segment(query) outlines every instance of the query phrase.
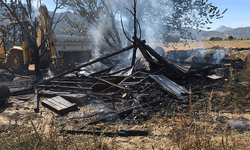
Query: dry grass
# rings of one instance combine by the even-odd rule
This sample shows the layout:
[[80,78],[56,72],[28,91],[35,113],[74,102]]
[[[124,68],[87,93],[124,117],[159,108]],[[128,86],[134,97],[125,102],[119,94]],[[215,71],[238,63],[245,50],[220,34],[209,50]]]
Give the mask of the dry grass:
[[102,138],[95,135],[86,135],[82,136],[76,135],[68,135],[63,132],[59,132],[63,130],[64,126],[62,125],[59,127],[55,125],[55,119],[54,114],[48,122],[45,118],[41,116],[35,124],[31,119],[28,119],[21,124],[23,125],[11,125],[7,128],[7,132],[1,133],[0,138],[0,149],[7,150],[17,149],[20,150],[34,150],[32,149],[41,150],[81,150],[85,149],[94,150],[98,150],[115,149],[115,145],[111,143],[109,148],[107,143],[102,142]]
[[179,43],[169,43],[169,45],[167,46],[162,46],[164,45],[157,43],[159,44],[154,44],[153,48],[154,47],[161,46],[163,47],[165,51],[178,50],[188,50],[200,48],[211,49],[212,47],[216,47],[216,46],[220,47],[229,48],[237,48],[246,47],[250,47],[250,40],[233,40],[231,41],[200,41],[196,42],[198,41]]

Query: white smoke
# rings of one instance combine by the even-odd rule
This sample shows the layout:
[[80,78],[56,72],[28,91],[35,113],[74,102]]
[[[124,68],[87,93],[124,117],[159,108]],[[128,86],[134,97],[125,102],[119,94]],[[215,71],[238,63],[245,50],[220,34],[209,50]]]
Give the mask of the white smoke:
[[[110,46],[106,43],[104,38],[106,29],[109,28],[110,24],[109,25],[110,21],[106,16],[105,18],[104,13],[102,10],[99,14],[99,18],[97,23],[90,28],[89,29],[87,34],[92,38],[95,44],[94,47],[93,54],[94,52],[93,58],[96,58],[102,55],[103,54],[109,53],[108,49],[106,49]],[[110,39],[109,41],[111,41]]]
[[[142,37],[147,41],[148,44],[152,46],[154,43],[158,42],[159,38],[163,38],[161,37],[163,36],[158,34],[162,32],[161,31],[165,30],[162,22],[163,22],[162,20],[167,18],[172,15],[173,11],[172,6],[173,8],[172,0],[164,1],[164,8],[162,2],[157,0],[151,0],[151,6],[149,7],[150,9],[148,10],[149,15],[144,17],[146,18],[141,22],[142,26],[142,28],[145,32],[145,36]],[[156,14],[158,15],[153,15]],[[139,5],[138,7],[140,7]]]

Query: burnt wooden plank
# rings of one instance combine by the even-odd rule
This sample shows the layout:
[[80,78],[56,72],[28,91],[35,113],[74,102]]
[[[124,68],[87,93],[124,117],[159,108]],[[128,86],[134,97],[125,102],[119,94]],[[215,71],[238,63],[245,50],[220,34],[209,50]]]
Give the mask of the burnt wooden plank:
[[68,86],[54,85],[39,85],[36,87],[41,88],[46,88],[44,89],[49,88],[54,88],[60,90],[78,90],[82,91],[83,90],[92,90],[92,88],[86,87],[82,87]]
[[72,103],[71,103],[68,101],[59,96],[55,96],[57,97],[53,97],[52,99],[62,105],[66,107],[70,107],[76,104]]
[[88,95],[88,94],[79,93],[65,92],[59,92],[47,90],[41,90],[40,93],[42,96],[49,97],[49,98],[52,97],[60,96],[68,101],[72,103],[75,103],[80,106],[80,105],[87,104],[89,102]]
[[54,105],[58,106],[63,109],[66,109],[68,107],[56,101],[57,100],[52,98],[47,100],[48,101],[54,104]]
[[75,103],[71,103],[63,98],[59,96],[55,96],[57,97],[50,98],[46,100],[45,100],[41,103],[46,107],[59,114],[64,114],[77,109],[77,105]]
[[52,102],[48,100],[46,100],[42,101],[42,104],[45,104],[59,111],[63,109],[62,107],[58,106]]

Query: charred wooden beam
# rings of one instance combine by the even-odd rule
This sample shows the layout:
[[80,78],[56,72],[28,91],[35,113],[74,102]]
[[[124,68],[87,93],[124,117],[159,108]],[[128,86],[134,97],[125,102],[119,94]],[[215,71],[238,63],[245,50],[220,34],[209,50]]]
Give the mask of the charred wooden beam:
[[34,87],[32,87],[34,86],[23,89],[19,90],[11,91],[10,95],[13,96],[22,95],[34,93]]
[[143,43],[142,46],[145,50],[146,50],[160,62],[167,68],[165,69],[169,69],[174,75],[179,76],[183,76],[185,72],[184,72],[178,68],[177,68],[173,65],[163,58],[155,51],[149,46]]
[[86,130],[63,130],[60,132],[65,132],[69,134],[88,134],[100,136],[100,135],[107,136],[111,137],[115,135],[124,137],[133,136],[146,136],[150,133],[148,131],[132,130],[120,130],[116,132],[106,132],[95,130],[96,131]]
[[133,54],[131,66],[134,66],[135,62],[136,56],[137,47],[135,46],[133,49]]
[[126,88],[115,84],[101,78],[95,77],[97,79],[101,81],[111,85],[119,88],[125,90],[131,90],[128,88]]
[[148,62],[152,62],[154,60],[152,58],[147,52],[141,45],[138,45],[139,48],[141,52],[144,57]]
[[76,82],[77,81],[50,81],[51,83],[64,84],[73,84],[80,83],[80,81]]
[[49,88],[63,89],[70,90],[92,90],[92,88],[86,87],[81,87],[67,86],[53,85],[37,85],[38,88],[46,88],[44,89]]

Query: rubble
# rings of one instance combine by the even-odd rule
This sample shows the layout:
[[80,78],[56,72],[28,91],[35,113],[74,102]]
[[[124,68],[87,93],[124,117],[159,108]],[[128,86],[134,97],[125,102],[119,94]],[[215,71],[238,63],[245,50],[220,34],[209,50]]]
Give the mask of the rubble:
[[[15,88],[18,90],[11,91],[11,95],[21,95],[29,93],[34,93],[35,88],[34,107],[35,112],[39,112],[39,103],[48,110],[58,114],[58,116],[66,116],[69,123],[79,122],[77,130],[68,129],[63,131],[72,134],[100,134],[106,136],[112,136],[117,133],[111,132],[104,132],[101,130],[90,130],[90,126],[98,124],[111,124],[115,125],[120,124],[133,125],[140,124],[155,116],[165,116],[166,112],[172,112],[175,110],[185,113],[189,111],[189,97],[191,96],[197,99],[203,96],[204,91],[210,91],[214,88],[221,88],[221,85],[225,83],[225,75],[231,66],[241,66],[243,61],[231,61],[227,60],[222,57],[215,57],[222,61],[219,63],[210,63],[215,61],[201,63],[197,63],[195,59],[188,62],[187,59],[197,57],[195,52],[188,52],[184,55],[184,51],[167,52],[162,54],[158,54],[152,49],[146,46],[145,42],[141,41],[141,47],[145,53],[136,58],[134,65],[128,66],[118,62],[118,64],[105,64],[102,60],[113,57],[122,52],[129,50],[132,46],[117,51],[97,58],[85,63],[79,64],[67,71],[40,81],[37,85],[27,86],[24,88]],[[142,131],[135,135],[125,132],[119,130],[117,135],[124,136],[135,136],[137,135],[144,136],[148,135]],[[173,61],[166,56],[172,56],[172,54],[181,58],[177,61]],[[203,60],[207,60],[205,55]],[[210,57],[214,54],[208,54]],[[147,60],[144,56],[149,57]],[[29,83],[24,85],[30,85]]]
[[[141,40],[134,36],[133,44],[122,49],[101,56],[88,62],[83,63],[72,66],[67,70],[53,76],[49,76],[32,86],[27,86],[23,89],[19,89],[16,91],[11,91],[11,95],[18,95],[30,93],[35,93],[34,100],[34,110],[38,113],[40,103],[45,107],[61,116],[67,115],[68,120],[72,120],[88,118],[87,121],[83,122],[79,130],[64,130],[65,132],[74,134],[78,133],[85,134],[103,134],[108,136],[116,134],[121,136],[148,135],[147,131],[117,131],[119,133],[85,130],[87,126],[102,123],[110,123],[116,124],[120,122],[128,124],[137,124],[149,119],[155,115],[164,115],[166,111],[174,111],[178,106],[188,107],[188,100],[189,96],[201,96],[202,90],[208,90],[215,86],[220,86],[211,82],[224,82],[222,73],[225,66],[221,62],[225,57],[227,49],[211,50],[206,50],[202,49],[186,51],[178,51],[164,52],[164,48],[158,47],[154,49],[147,45],[145,40]],[[131,50],[133,50],[132,62],[124,62],[118,60],[124,52]],[[136,51],[140,51],[140,55],[136,57]],[[220,67],[218,73],[213,69]],[[184,107],[181,111],[185,113],[187,111]],[[238,63],[229,61],[230,65]],[[46,100],[39,101],[42,96]]]

